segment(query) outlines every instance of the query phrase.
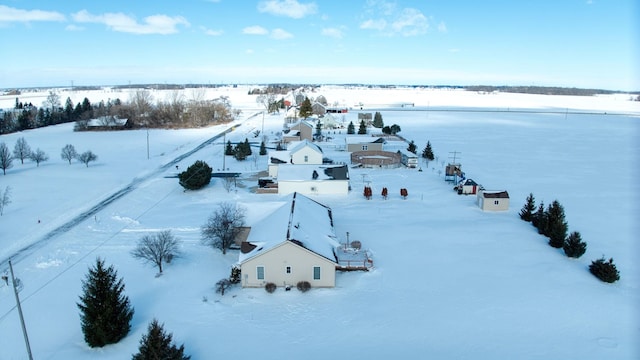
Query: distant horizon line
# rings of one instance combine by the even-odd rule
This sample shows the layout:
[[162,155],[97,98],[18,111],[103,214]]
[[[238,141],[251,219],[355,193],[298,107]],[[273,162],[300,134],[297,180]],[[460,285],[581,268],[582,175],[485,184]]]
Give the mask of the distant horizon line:
[[[632,94],[640,94],[640,90],[627,91],[598,88],[590,88],[570,86],[519,85],[461,85],[439,84],[378,84],[356,83],[302,83],[280,82],[255,82],[221,83],[196,83],[192,82],[178,83],[166,83],[150,82],[147,83],[111,84],[89,85],[62,85],[40,86],[10,87],[0,89],[5,93],[18,90],[35,89],[43,90],[47,89],[94,90],[98,88],[121,88],[125,89],[142,88],[154,88],[157,90],[167,90],[200,87],[247,86],[253,85],[260,86],[289,86],[293,87],[310,86],[347,86],[389,88],[401,87],[418,88],[459,89],[471,89],[476,91],[489,90],[513,90],[517,89],[524,90],[528,89],[527,93],[557,95],[557,92],[570,94],[572,92],[588,95],[584,93],[597,94],[611,94],[615,93]],[[546,90],[546,92],[532,91],[533,90]]]

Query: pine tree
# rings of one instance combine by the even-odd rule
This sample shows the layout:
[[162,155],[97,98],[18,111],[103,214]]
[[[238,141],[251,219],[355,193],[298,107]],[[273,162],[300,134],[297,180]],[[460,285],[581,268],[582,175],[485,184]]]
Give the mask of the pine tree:
[[528,222],[531,222],[534,214],[533,211],[536,209],[535,204],[535,199],[532,193],[530,193],[528,197],[526,199],[526,203],[521,210],[519,214],[521,219]]
[[568,225],[565,219],[564,209],[557,200],[555,200],[549,207],[547,213],[547,218],[546,231],[544,234],[549,237],[549,245],[555,248],[562,248],[565,242],[566,236],[567,238]]
[[432,147],[429,141],[428,141],[422,153],[422,157],[430,161],[432,161],[434,160],[434,156],[433,152]]
[[130,323],[135,310],[131,307],[128,297],[124,295],[124,284],[122,279],[117,279],[117,273],[112,266],[105,268],[104,260],[97,258],[95,268],[90,268],[86,278],[82,283],[83,293],[77,305],[81,312],[81,325],[85,340],[90,347],[99,347],[118,342],[130,332]]
[[574,230],[569,236],[563,245],[563,249],[565,253],[568,257],[575,258],[579,258],[586,252],[587,244],[582,241],[580,233]]
[[347,134],[355,134],[355,127],[352,121],[348,124],[347,130]]
[[158,324],[157,320],[153,319],[148,328],[148,333],[141,338],[138,353],[133,355],[132,360],[189,360],[190,356],[184,356],[184,344],[177,348],[172,342],[172,333],[166,334],[163,328],[163,325]]
[[599,278],[602,282],[612,283],[620,279],[620,275],[611,257],[608,262],[603,258],[593,261],[589,268],[590,272],[595,276]]
[[233,156],[234,154],[234,150],[230,141],[227,141],[227,146],[226,144],[225,152],[224,154],[228,156]]
[[543,229],[546,225],[545,226],[546,221],[545,220],[546,216],[545,212],[544,203],[545,202],[541,201],[536,212],[533,214],[531,224],[538,229],[538,233],[542,234],[542,227]]
[[266,155],[267,153],[266,146],[264,142],[265,141],[262,141],[260,146],[259,155]]
[[374,114],[373,124],[372,122],[373,127],[378,128],[383,128],[384,126],[384,124],[382,116],[379,111]]
[[411,152],[412,153],[416,154],[417,150],[417,148],[413,140],[412,139],[408,146],[407,151]]
[[363,135],[367,133],[367,128],[366,124],[364,120],[361,120],[360,123],[359,127],[358,134]]
[[196,190],[201,188],[209,184],[212,176],[212,169],[206,162],[199,160],[187,168],[187,170],[183,172],[178,175],[180,185],[189,190]]
[[299,116],[306,119],[312,115],[313,111],[311,102],[308,97],[305,97],[305,98],[301,105],[300,104]]

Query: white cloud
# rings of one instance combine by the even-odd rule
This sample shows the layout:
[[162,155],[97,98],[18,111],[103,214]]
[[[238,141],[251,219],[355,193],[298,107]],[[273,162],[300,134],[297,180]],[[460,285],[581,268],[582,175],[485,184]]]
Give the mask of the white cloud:
[[281,40],[291,38],[294,36],[292,34],[282,29],[278,28],[273,30],[272,29],[270,36],[274,39]]
[[316,13],[317,9],[317,5],[313,2],[304,4],[300,3],[296,0],[270,0],[268,1],[263,1],[258,4],[258,11],[261,12],[279,16],[291,17],[297,19],[302,18],[308,15]]
[[212,36],[219,36],[223,34],[225,32],[222,30],[216,30],[208,29],[204,27],[201,27],[202,31],[207,35]]
[[442,33],[447,33],[448,31],[448,30],[445,23],[444,22],[440,22],[438,25],[438,31]]
[[79,26],[74,24],[70,24],[65,27],[65,30],[70,31],[80,31],[84,30],[84,27]]
[[94,15],[85,10],[83,10],[71,15],[76,22],[85,23],[100,23],[105,25],[114,31],[138,34],[170,34],[178,32],[177,25],[190,26],[189,22],[184,18],[180,16],[172,17],[165,15],[154,15],[143,18],[143,23],[138,23],[136,19],[122,13],[107,13],[99,15]]
[[245,53],[249,55],[250,55],[254,54],[254,50],[252,49],[249,49],[245,50]]
[[[429,30],[429,20],[420,10],[413,8],[408,8],[398,9],[396,3],[384,1],[368,0],[365,9],[368,19],[360,24],[360,28],[366,30],[374,30],[388,36],[398,35],[407,36],[414,36],[424,34]],[[442,21],[437,28],[440,32],[446,32],[446,25]]]
[[378,20],[369,19],[360,24],[360,28],[362,29],[371,30],[377,30],[381,31],[385,29],[387,25],[386,21],[383,19],[376,19]]
[[254,35],[264,35],[268,34],[268,30],[260,26],[255,25],[257,26],[253,26],[245,27],[242,31],[243,34]]
[[404,8],[398,18],[390,25],[394,32],[401,34],[404,36],[413,36],[426,33],[429,26],[427,19],[419,10],[411,8]]
[[340,39],[343,37],[343,34],[341,30],[337,28],[323,28],[321,34],[322,32],[322,35],[335,38]]
[[61,22],[66,21],[66,17],[62,14],[57,12],[40,10],[27,10],[12,8],[4,5],[0,5],[0,22],[24,22],[47,21],[52,21]]

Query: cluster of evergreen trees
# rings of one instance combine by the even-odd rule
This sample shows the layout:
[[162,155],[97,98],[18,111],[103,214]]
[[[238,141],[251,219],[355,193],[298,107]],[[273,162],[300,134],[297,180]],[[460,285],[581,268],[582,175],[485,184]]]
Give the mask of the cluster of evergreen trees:
[[[524,221],[530,222],[537,229],[539,233],[549,238],[549,245],[555,248],[562,248],[567,256],[573,258],[579,258],[586,252],[587,244],[583,241],[579,232],[573,231],[567,237],[568,229],[568,224],[566,220],[563,206],[555,199],[546,209],[542,200],[536,208],[534,195],[530,193],[526,200],[526,202],[519,214],[520,218]],[[590,268],[591,273],[600,279],[607,282],[613,282],[619,279],[619,273],[613,263],[613,259],[606,263],[603,258],[593,262]],[[605,277],[600,275],[605,273]]]
[[[247,137],[245,141],[237,144],[233,147],[230,141],[227,142],[225,150],[225,156],[233,156],[236,160],[240,161],[245,160],[248,156],[252,155],[252,151]],[[262,146],[265,144],[261,144],[261,148],[260,152],[266,154],[266,147]]]
[[0,134],[10,133],[64,123],[74,122],[80,120],[87,120],[99,116],[114,115],[117,108],[122,105],[120,99],[110,100],[107,102],[102,101],[96,105],[92,105],[88,98],[85,97],[81,103],[73,104],[72,100],[68,97],[65,102],[64,106],[61,106],[59,96],[54,93],[50,93],[43,105],[39,108],[31,103],[25,104],[16,97],[16,103],[13,111],[4,111],[0,120]]
[[[106,345],[116,343],[128,335],[131,328],[131,321],[133,317],[134,311],[129,299],[124,293],[125,286],[122,278],[118,278],[117,273],[113,266],[106,267],[103,259],[97,258],[95,266],[91,268],[82,284],[83,293],[79,298],[77,305],[80,311],[81,326],[85,341],[91,347],[102,347]],[[133,360],[158,359],[185,360],[191,357],[184,355],[184,345],[177,347],[172,343],[172,334],[166,334],[162,326],[154,319],[149,325],[147,334],[141,339],[138,353],[133,355]]]

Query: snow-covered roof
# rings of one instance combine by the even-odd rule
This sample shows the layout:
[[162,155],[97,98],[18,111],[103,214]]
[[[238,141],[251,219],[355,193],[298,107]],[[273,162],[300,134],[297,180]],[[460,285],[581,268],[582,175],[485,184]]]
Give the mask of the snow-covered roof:
[[309,147],[314,150],[322,154],[323,152],[321,148],[307,139],[303,139],[303,140],[295,142],[291,142],[288,148],[289,152],[293,154],[305,147]]
[[487,190],[483,191],[482,190],[481,195],[485,198],[509,198],[509,195],[507,191],[485,191]]
[[252,225],[247,241],[256,247],[247,253],[239,253],[239,263],[267,251],[286,241],[292,241],[315,253],[332,261],[337,262],[333,251],[339,244],[334,232],[332,214],[330,208],[311,199],[301,194],[295,192],[288,197],[288,201],[284,203],[272,213],[257,223]]
[[[307,164],[291,165],[293,164],[280,164],[278,167],[278,181],[294,181],[298,180],[301,181],[324,180],[348,180],[348,170],[346,165],[329,165]],[[314,171],[318,175],[314,180]]]
[[353,136],[349,137],[346,137],[345,140],[347,144],[353,144],[372,143],[385,143],[384,139],[380,137],[366,136]]
[[284,163],[289,163],[291,156],[290,151],[286,150],[275,150],[267,152],[270,160],[270,163],[277,163],[272,160],[275,159],[279,160]]

